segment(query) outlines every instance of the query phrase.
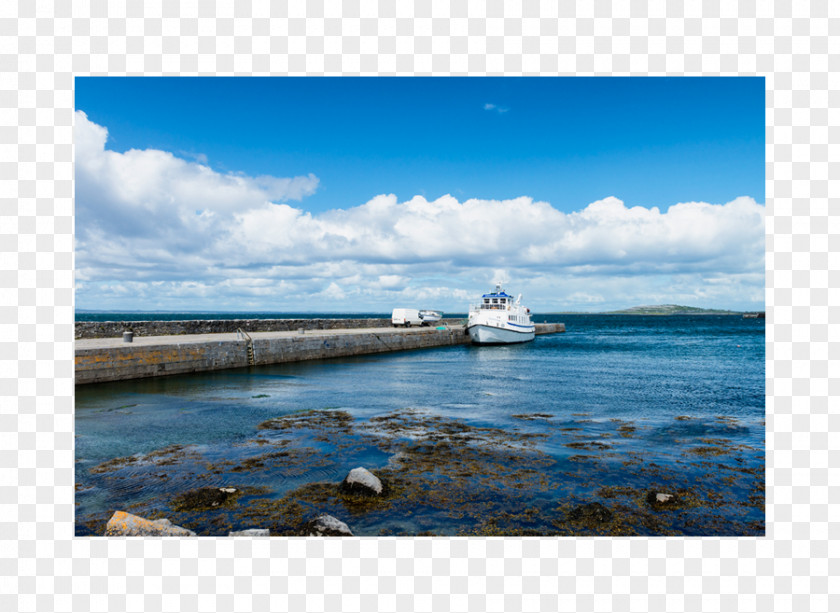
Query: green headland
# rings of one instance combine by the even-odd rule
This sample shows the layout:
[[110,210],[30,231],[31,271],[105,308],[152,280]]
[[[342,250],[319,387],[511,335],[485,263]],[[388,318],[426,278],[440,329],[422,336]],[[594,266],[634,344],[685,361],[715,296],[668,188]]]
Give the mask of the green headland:
[[[735,315],[739,315],[743,313],[742,311],[735,311],[720,309],[708,309],[679,305],[668,304],[666,305],[659,305],[637,306],[620,310],[591,313],[575,312],[583,314],[611,314],[634,315]],[[559,314],[573,314],[570,312],[556,313]]]

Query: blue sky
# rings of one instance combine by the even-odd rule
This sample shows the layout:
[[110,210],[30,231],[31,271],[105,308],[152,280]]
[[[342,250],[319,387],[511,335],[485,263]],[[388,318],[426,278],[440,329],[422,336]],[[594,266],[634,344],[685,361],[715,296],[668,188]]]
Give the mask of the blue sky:
[[[328,78],[146,78],[77,77],[77,308],[289,308],[311,310],[383,309],[416,297],[444,309],[466,310],[465,296],[484,291],[494,276],[520,287],[540,310],[593,310],[665,302],[729,308],[757,308],[763,305],[764,78]],[[484,232],[488,241],[507,236],[516,255],[500,255],[498,244],[479,245],[443,227],[462,223],[461,232]],[[691,225],[705,224],[692,248]],[[425,226],[428,240],[411,232]]]

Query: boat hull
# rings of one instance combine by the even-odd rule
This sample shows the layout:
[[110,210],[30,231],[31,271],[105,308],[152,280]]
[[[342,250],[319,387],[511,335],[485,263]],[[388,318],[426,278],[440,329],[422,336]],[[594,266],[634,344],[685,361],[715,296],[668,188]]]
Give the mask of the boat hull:
[[473,343],[481,345],[493,345],[523,343],[531,341],[535,338],[535,333],[534,329],[520,331],[506,328],[476,324],[468,327],[467,331]]

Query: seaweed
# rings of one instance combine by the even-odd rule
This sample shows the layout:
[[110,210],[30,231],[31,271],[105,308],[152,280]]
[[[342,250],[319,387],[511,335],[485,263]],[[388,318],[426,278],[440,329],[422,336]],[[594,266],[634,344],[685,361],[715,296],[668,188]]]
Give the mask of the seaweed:
[[171,508],[176,511],[200,511],[213,509],[219,507],[232,507],[236,501],[244,493],[240,490],[235,488],[215,488],[207,487],[186,492],[172,500]]
[[[764,524],[755,515],[764,508],[764,468],[748,465],[740,455],[753,459],[756,449],[721,438],[694,438],[670,460],[631,450],[615,451],[637,432],[636,422],[619,419],[587,421],[587,433],[549,419],[546,413],[519,413],[511,417],[540,423],[538,432],[489,427],[405,407],[363,420],[337,409],[298,412],[261,423],[256,438],[235,444],[237,456],[201,462],[197,450],[174,445],[143,456],[118,457],[95,468],[120,478],[120,468],[145,462],[148,466],[179,464],[192,482],[221,474],[263,483],[261,491],[239,488],[225,497],[219,487],[201,487],[177,496],[145,501],[137,507],[147,517],[165,517],[200,534],[226,534],[226,529],[268,528],[272,535],[298,535],[307,521],[324,512],[345,522],[358,535],[618,535],[763,534]],[[383,458],[367,466],[386,486],[381,496],[343,490],[339,479],[327,480],[322,476],[355,467],[355,456]],[[549,455],[542,449],[543,441],[588,453],[566,457]],[[292,477],[304,481],[287,489],[278,489],[281,480]],[[731,458],[718,465],[706,459],[719,454]],[[670,494],[667,505],[655,495]]]

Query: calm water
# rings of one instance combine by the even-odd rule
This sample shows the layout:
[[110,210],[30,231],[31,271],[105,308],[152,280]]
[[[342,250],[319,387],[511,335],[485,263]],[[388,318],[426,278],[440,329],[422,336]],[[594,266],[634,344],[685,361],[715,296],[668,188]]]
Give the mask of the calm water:
[[[567,333],[538,337],[530,344],[495,347],[464,346],[93,385],[76,387],[76,428],[77,534],[91,534],[91,520],[103,521],[116,509],[166,509],[166,501],[184,490],[211,485],[261,486],[277,498],[308,482],[339,482],[350,468],[363,464],[374,470],[388,465],[389,454],[379,447],[362,443],[331,453],[297,471],[276,469],[259,472],[204,470],[199,467],[253,457],[258,424],[272,418],[307,410],[346,411],[358,424],[405,408],[478,427],[538,434],[535,450],[550,459],[545,470],[560,484],[532,496],[545,510],[553,499],[586,500],[599,487],[632,483],[641,490],[649,485],[651,471],[629,477],[617,470],[628,456],[646,465],[669,470],[667,482],[683,488],[700,482],[724,496],[746,498],[748,486],[733,477],[719,483],[708,475],[724,468],[760,471],[763,484],[765,398],[764,321],[733,316],[535,316],[535,322],[565,321]],[[140,457],[173,445],[188,446],[191,459],[173,462],[162,469],[139,461],[113,472],[95,469],[115,458]],[[716,514],[732,525],[756,527],[764,521],[763,488],[761,503],[749,507],[718,505]],[[592,451],[569,445],[569,434],[603,442],[611,451],[590,474],[579,459]],[[330,438],[284,432],[284,444],[302,449],[330,450]],[[356,518],[357,533],[377,534],[388,515]],[[689,453],[710,444],[725,445],[726,452],[707,457]],[[425,529],[443,534],[456,530],[443,519]],[[709,533],[708,521],[698,533]],[[521,418],[539,413],[540,419]]]

